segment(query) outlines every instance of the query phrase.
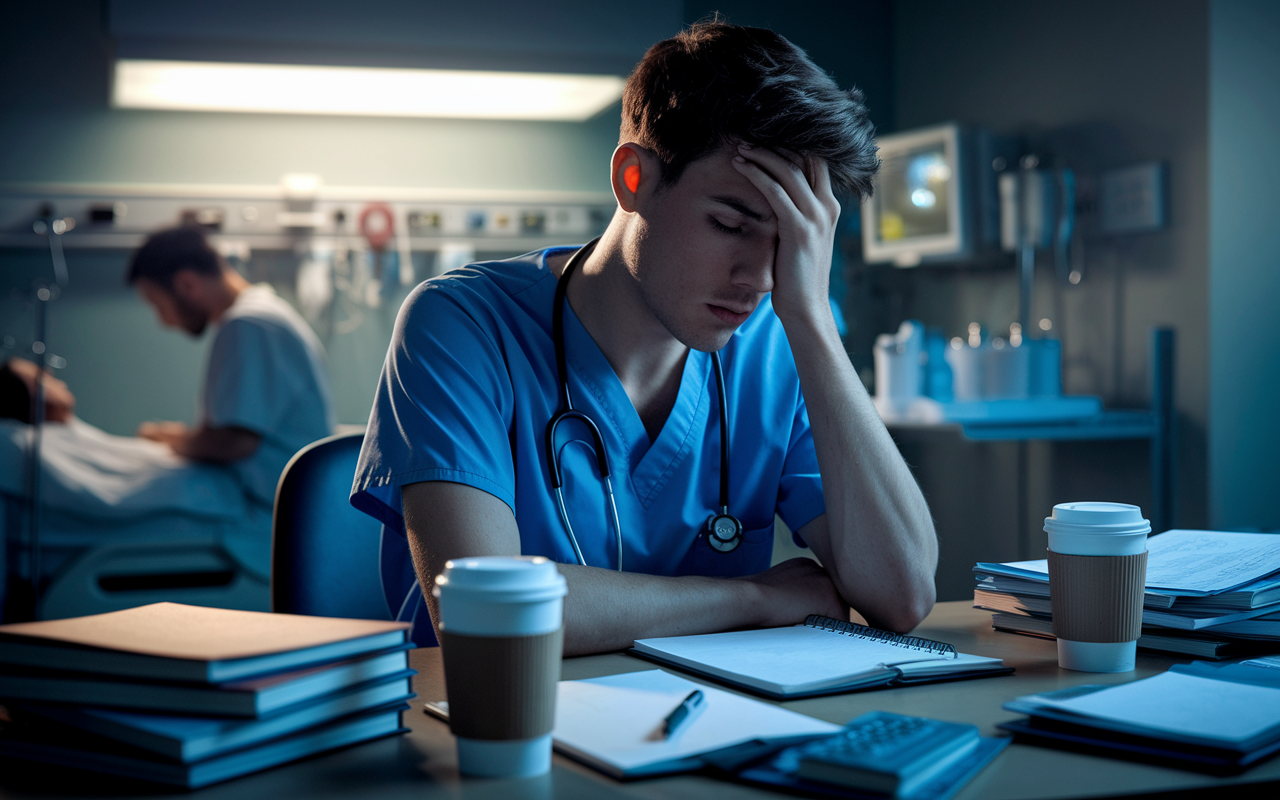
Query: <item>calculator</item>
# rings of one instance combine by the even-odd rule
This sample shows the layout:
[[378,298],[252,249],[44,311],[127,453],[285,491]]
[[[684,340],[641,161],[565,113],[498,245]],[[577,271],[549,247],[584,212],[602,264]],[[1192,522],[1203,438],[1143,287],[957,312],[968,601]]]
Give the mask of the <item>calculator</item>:
[[871,712],[853,720],[839,734],[808,743],[798,751],[797,776],[807,780],[852,787],[897,797],[907,797],[979,747],[979,733],[976,726],[882,712]]

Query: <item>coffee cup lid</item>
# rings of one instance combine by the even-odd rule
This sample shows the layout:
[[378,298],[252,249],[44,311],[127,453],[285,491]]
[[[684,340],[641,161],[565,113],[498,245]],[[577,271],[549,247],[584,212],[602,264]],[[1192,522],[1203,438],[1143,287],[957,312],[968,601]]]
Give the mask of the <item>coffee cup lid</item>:
[[1050,532],[1091,533],[1116,535],[1149,533],[1151,529],[1149,520],[1143,518],[1141,510],[1138,506],[1120,503],[1102,502],[1072,502],[1054,505],[1052,516],[1045,519],[1045,531]]
[[437,591],[445,589],[451,592],[480,593],[495,599],[501,597],[514,601],[531,601],[561,597],[567,594],[567,583],[552,561],[542,556],[486,556],[457,559],[446,562],[446,571],[436,578]]

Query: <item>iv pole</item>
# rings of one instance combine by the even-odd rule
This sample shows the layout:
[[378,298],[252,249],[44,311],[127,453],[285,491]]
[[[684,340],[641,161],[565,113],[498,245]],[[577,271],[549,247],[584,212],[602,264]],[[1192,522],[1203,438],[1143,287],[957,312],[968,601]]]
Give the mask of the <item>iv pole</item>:
[[[1018,321],[1020,334],[1029,340],[1032,329],[1037,248],[1052,246],[1057,273],[1064,281],[1067,277],[1070,239],[1074,229],[1075,183],[1073,170],[1063,168],[1051,172],[1039,170],[1040,160],[1035,154],[1022,156],[1016,176],[1016,244],[1019,285],[1019,304]],[[1020,558],[1030,558],[1031,534],[1028,524],[1029,512],[1029,451],[1027,439],[1019,439],[1017,452],[1018,498],[1018,550]]]
[[41,451],[43,426],[45,419],[45,377],[48,360],[46,353],[48,303],[54,300],[69,280],[61,236],[75,225],[72,218],[53,219],[52,207],[45,207],[41,218],[32,225],[35,233],[47,236],[54,273],[54,286],[38,280],[34,296],[34,334],[31,350],[37,366],[37,378],[31,398],[31,435],[27,469],[28,511],[27,578],[13,587],[13,618],[18,619],[35,619],[39,606],[42,573],[40,531],[41,503]]

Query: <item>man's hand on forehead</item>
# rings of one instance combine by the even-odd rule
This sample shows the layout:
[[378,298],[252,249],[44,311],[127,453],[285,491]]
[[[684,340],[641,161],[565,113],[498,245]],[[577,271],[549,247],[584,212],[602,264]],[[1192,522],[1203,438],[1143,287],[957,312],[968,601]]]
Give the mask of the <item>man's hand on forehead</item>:
[[764,148],[770,149],[782,156],[802,171],[811,189],[815,187],[815,177],[819,165],[825,167],[825,163],[820,159],[803,157],[785,148]]
[[835,229],[841,208],[831,189],[829,171],[825,162],[815,158],[804,159],[792,152],[744,144],[739,144],[733,164],[761,193],[778,219],[778,245],[774,268],[773,306],[785,325],[803,319],[811,321],[831,315],[827,295]]

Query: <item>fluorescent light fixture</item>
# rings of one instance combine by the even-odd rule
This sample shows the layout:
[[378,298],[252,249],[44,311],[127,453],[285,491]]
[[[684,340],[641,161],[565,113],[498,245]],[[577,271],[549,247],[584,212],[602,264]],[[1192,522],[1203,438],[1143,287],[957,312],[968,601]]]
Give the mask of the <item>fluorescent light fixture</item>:
[[522,120],[586,120],[620,99],[625,80],[616,76],[532,73],[233,63],[121,59],[116,62],[113,101],[115,107],[199,111],[466,118]]

